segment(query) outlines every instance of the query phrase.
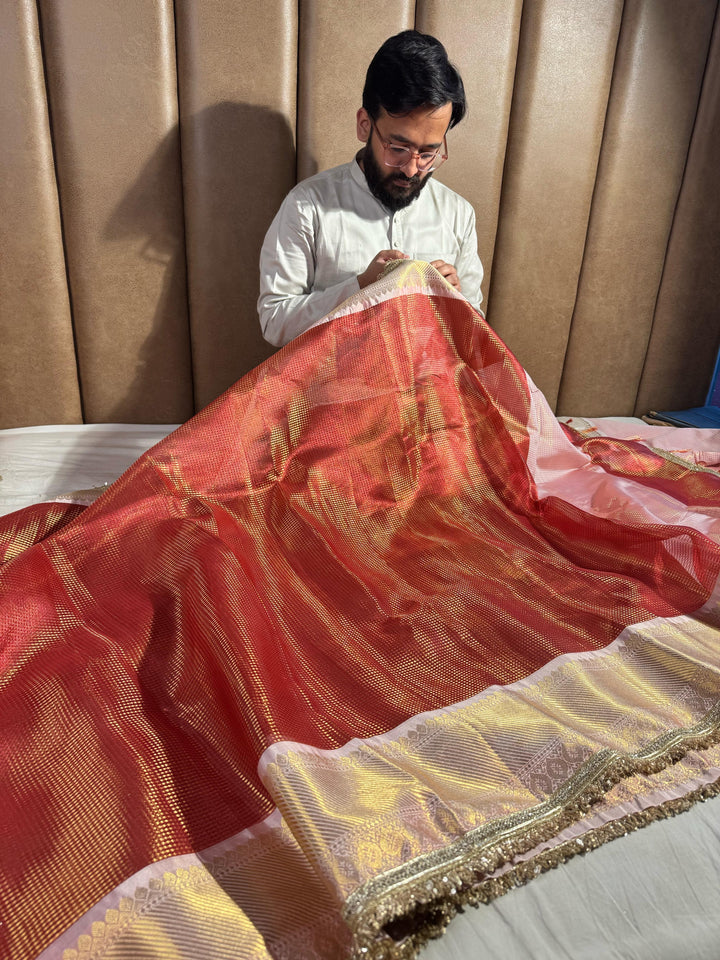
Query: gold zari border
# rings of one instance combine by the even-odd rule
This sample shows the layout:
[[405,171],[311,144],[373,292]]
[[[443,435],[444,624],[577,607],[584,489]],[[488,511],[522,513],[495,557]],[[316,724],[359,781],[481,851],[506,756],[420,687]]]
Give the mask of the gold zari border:
[[546,800],[532,808],[476,828],[448,847],[425,854],[366,882],[348,897],[343,914],[353,933],[353,960],[412,960],[427,941],[440,936],[461,907],[489,902],[577,855],[661,819],[666,819],[690,808],[695,803],[720,794],[720,779],[702,786],[682,796],[614,820],[561,843],[511,867],[500,876],[491,876],[496,870],[578,822],[620,781],[637,774],[650,776],[683,759],[689,752],[705,750],[720,742],[720,701],[698,724],[666,733],[636,753],[623,754],[611,749],[602,750],[584,763],[577,772]]

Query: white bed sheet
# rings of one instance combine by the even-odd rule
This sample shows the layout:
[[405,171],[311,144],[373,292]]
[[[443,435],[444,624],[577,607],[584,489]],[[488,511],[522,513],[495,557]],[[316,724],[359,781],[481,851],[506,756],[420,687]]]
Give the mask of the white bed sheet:
[[[112,483],[144,452],[177,428],[177,424],[111,424],[50,425],[0,430],[0,516],[34,503],[57,498],[65,499],[70,493]],[[602,421],[606,430],[615,425],[644,425],[642,421],[632,418],[616,418]],[[580,428],[591,422],[574,417],[574,424]]]
[[713,798],[670,820],[658,821],[555,868],[487,905],[471,908],[455,918],[442,938],[430,943],[421,954],[422,960],[623,960],[718,960],[720,953],[720,798]]
[[178,425],[116,424],[85,424],[81,425],[54,425],[0,430],[0,516],[37,502],[65,497],[72,492],[112,483],[143,453],[175,429]]
[[[698,805],[675,819],[654,823],[582,857],[578,857],[488,905],[468,909],[454,920],[443,937],[429,944],[422,953],[423,960],[643,960],[720,960],[720,797]],[[32,427],[0,431],[0,515],[43,500],[67,499],[72,492],[111,483],[125,471],[139,455],[169,434],[177,425],[94,424]],[[597,422],[568,417],[577,430],[596,425],[603,433],[623,436],[648,429],[646,424],[632,418],[606,418]]]

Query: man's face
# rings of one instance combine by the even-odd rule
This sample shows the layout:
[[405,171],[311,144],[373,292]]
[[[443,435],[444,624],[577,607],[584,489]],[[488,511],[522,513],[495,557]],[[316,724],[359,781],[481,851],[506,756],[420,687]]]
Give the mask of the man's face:
[[392,167],[385,164],[385,150],[382,140],[406,146],[416,153],[440,150],[451,118],[452,105],[448,103],[440,107],[421,107],[404,116],[390,116],[383,109],[374,124],[364,109],[358,112],[358,137],[366,142],[361,162],[369,187],[374,196],[388,209],[394,212],[407,206],[416,198],[431,176],[431,172],[420,172],[417,167],[417,157],[412,157],[404,167]]

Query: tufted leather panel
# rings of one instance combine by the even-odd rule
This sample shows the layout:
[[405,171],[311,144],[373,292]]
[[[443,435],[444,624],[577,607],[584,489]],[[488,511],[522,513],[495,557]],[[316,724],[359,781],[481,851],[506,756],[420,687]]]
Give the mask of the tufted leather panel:
[[225,0],[189,0],[176,6],[183,176],[193,363],[196,408],[203,406],[238,379],[238,372],[254,367],[272,351],[263,339],[257,319],[258,261],[264,235],[282,199],[295,182],[295,134],[297,54],[297,0],[267,0],[263,3],[228,4]]
[[438,172],[438,178],[467,198],[475,208],[478,236],[478,245],[484,268],[483,292],[486,298],[490,283],[498,219],[507,134],[514,81],[522,4],[521,0],[488,0],[481,4],[468,0],[448,4],[442,0],[418,0],[416,7],[416,25],[419,30],[435,35],[445,44],[462,76],[468,101],[468,113],[460,125],[449,136],[450,159]]
[[300,9],[298,135],[298,180],[324,169],[349,161],[361,145],[356,138],[355,116],[360,106],[366,71],[371,58],[387,37],[414,25],[414,0],[396,0],[391,4],[378,0],[365,0],[361,3],[351,0],[303,0]]
[[15,0],[0,4],[0,35],[3,39],[2,83],[0,87],[0,316],[0,422],[7,427],[29,423],[74,422],[81,417],[80,402],[56,188],[35,0]]
[[246,0],[8,0],[0,8],[4,57],[0,59],[2,140],[0,426],[84,419],[174,422],[184,419],[268,354],[256,322],[257,252],[266,226],[294,178],[346,160],[356,151],[355,119],[368,60],[386,36],[412,25],[440,36],[463,73],[471,104],[468,117],[450,137],[451,159],[438,176],[470,199],[476,209],[488,317],[561,412],[607,415],[697,403],[704,396],[720,331],[718,300],[720,106],[717,35],[708,57],[708,43],[719,0],[532,0],[424,0],[358,4],[345,0]]
[[41,16],[63,222],[85,416],[88,421],[122,421],[177,422],[193,413],[178,142],[174,35],[172,0],[40,0]]
[[555,404],[575,300],[623,4],[620,0],[597,0],[589,17],[585,0],[540,0],[524,6],[493,280],[489,293],[488,319],[548,397],[551,404]]
[[676,0],[627,0],[625,9],[585,255],[558,406],[560,414],[583,409],[587,415],[600,414],[611,401],[618,416],[634,413],[638,382],[642,372],[668,240],[695,117],[714,16],[712,6],[703,0],[685,0],[682,17],[678,17]]
[[710,55],[681,191],[672,229],[652,330],[635,409],[640,415],[650,410],[676,409],[703,404],[712,373],[714,359],[720,348],[720,168],[720,18],[716,18]]

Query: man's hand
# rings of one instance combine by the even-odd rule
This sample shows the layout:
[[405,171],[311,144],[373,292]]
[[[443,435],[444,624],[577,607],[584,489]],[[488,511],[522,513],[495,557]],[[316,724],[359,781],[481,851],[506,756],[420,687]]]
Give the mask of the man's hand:
[[455,267],[441,260],[435,260],[430,263],[447,281],[461,293],[461,286]]
[[402,259],[409,259],[408,255],[398,250],[392,249],[390,250],[382,250],[376,255],[363,273],[358,276],[358,282],[361,289],[376,281],[379,278],[387,263],[393,260]]

